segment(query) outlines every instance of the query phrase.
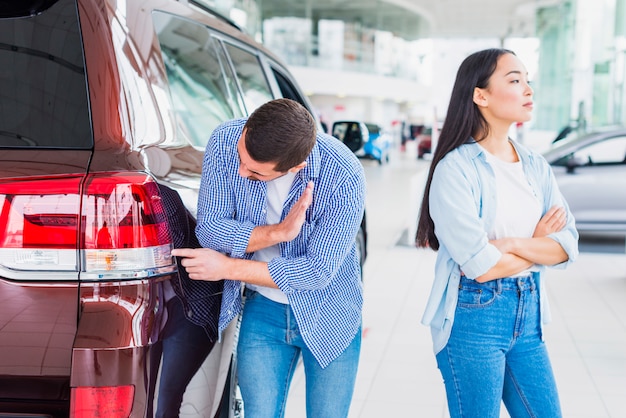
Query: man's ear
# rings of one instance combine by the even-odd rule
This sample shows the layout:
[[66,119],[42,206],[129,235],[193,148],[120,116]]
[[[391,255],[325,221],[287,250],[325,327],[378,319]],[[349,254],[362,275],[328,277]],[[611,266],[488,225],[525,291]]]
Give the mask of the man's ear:
[[295,166],[288,170],[290,172],[294,174],[298,172],[305,167],[306,167],[307,163],[306,161],[303,162]]
[[483,93],[483,89],[476,87],[475,86],[473,97],[473,101],[476,105],[484,107],[487,106],[488,102],[484,94]]

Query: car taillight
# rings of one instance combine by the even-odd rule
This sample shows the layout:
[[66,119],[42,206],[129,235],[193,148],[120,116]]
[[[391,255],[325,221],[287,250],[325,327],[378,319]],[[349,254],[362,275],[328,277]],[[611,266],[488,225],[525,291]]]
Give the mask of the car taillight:
[[171,242],[166,214],[163,207],[156,183],[146,174],[131,172],[89,176],[84,188],[82,215],[83,220],[82,241],[81,245],[84,250],[84,271],[89,274],[88,278],[96,279],[112,271],[119,273],[125,271],[130,277],[142,271],[136,278],[149,273],[149,270],[172,265]]
[[60,271],[81,271],[83,279],[100,279],[109,276],[119,278],[134,278],[145,277],[158,273],[160,269],[173,265],[171,254],[171,240],[166,216],[156,182],[148,174],[136,172],[118,172],[114,173],[99,173],[87,176],[57,176],[25,180],[15,179],[0,182],[0,263],[11,270]]
[[71,403],[70,418],[94,418],[98,417],[117,418],[127,418],[131,413],[134,395],[134,386],[128,385],[126,386],[98,387],[77,387],[71,389]]

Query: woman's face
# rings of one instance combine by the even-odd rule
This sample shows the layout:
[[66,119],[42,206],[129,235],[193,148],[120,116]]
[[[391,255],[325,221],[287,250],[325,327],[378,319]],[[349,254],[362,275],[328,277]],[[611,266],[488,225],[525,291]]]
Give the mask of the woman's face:
[[474,94],[474,101],[479,107],[488,121],[493,123],[499,120],[506,123],[525,122],[530,120],[533,108],[533,91],[529,84],[527,69],[515,55],[507,53],[498,58],[496,69],[490,78],[486,89],[476,88]]

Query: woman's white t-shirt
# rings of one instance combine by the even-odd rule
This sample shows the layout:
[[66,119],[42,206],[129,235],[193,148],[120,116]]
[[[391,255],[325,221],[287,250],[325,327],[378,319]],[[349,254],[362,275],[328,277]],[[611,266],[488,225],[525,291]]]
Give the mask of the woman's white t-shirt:
[[[487,161],[494,171],[496,181],[497,197],[497,207],[495,220],[492,231],[488,231],[488,239],[495,239],[511,237],[532,238],[536,226],[542,215],[542,207],[541,203],[533,191],[525,176],[521,162],[506,162],[485,151]],[[523,276],[529,271],[537,270],[531,267],[531,268],[515,276]]]

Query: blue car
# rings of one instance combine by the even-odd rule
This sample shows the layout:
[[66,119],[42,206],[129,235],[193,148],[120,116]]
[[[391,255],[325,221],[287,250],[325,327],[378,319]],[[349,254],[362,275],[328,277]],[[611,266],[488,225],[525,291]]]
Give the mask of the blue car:
[[389,160],[389,154],[391,146],[391,138],[379,125],[372,123],[368,123],[357,121],[338,121],[333,123],[332,131],[332,135],[343,142],[347,146],[359,157],[377,160],[381,165]]

